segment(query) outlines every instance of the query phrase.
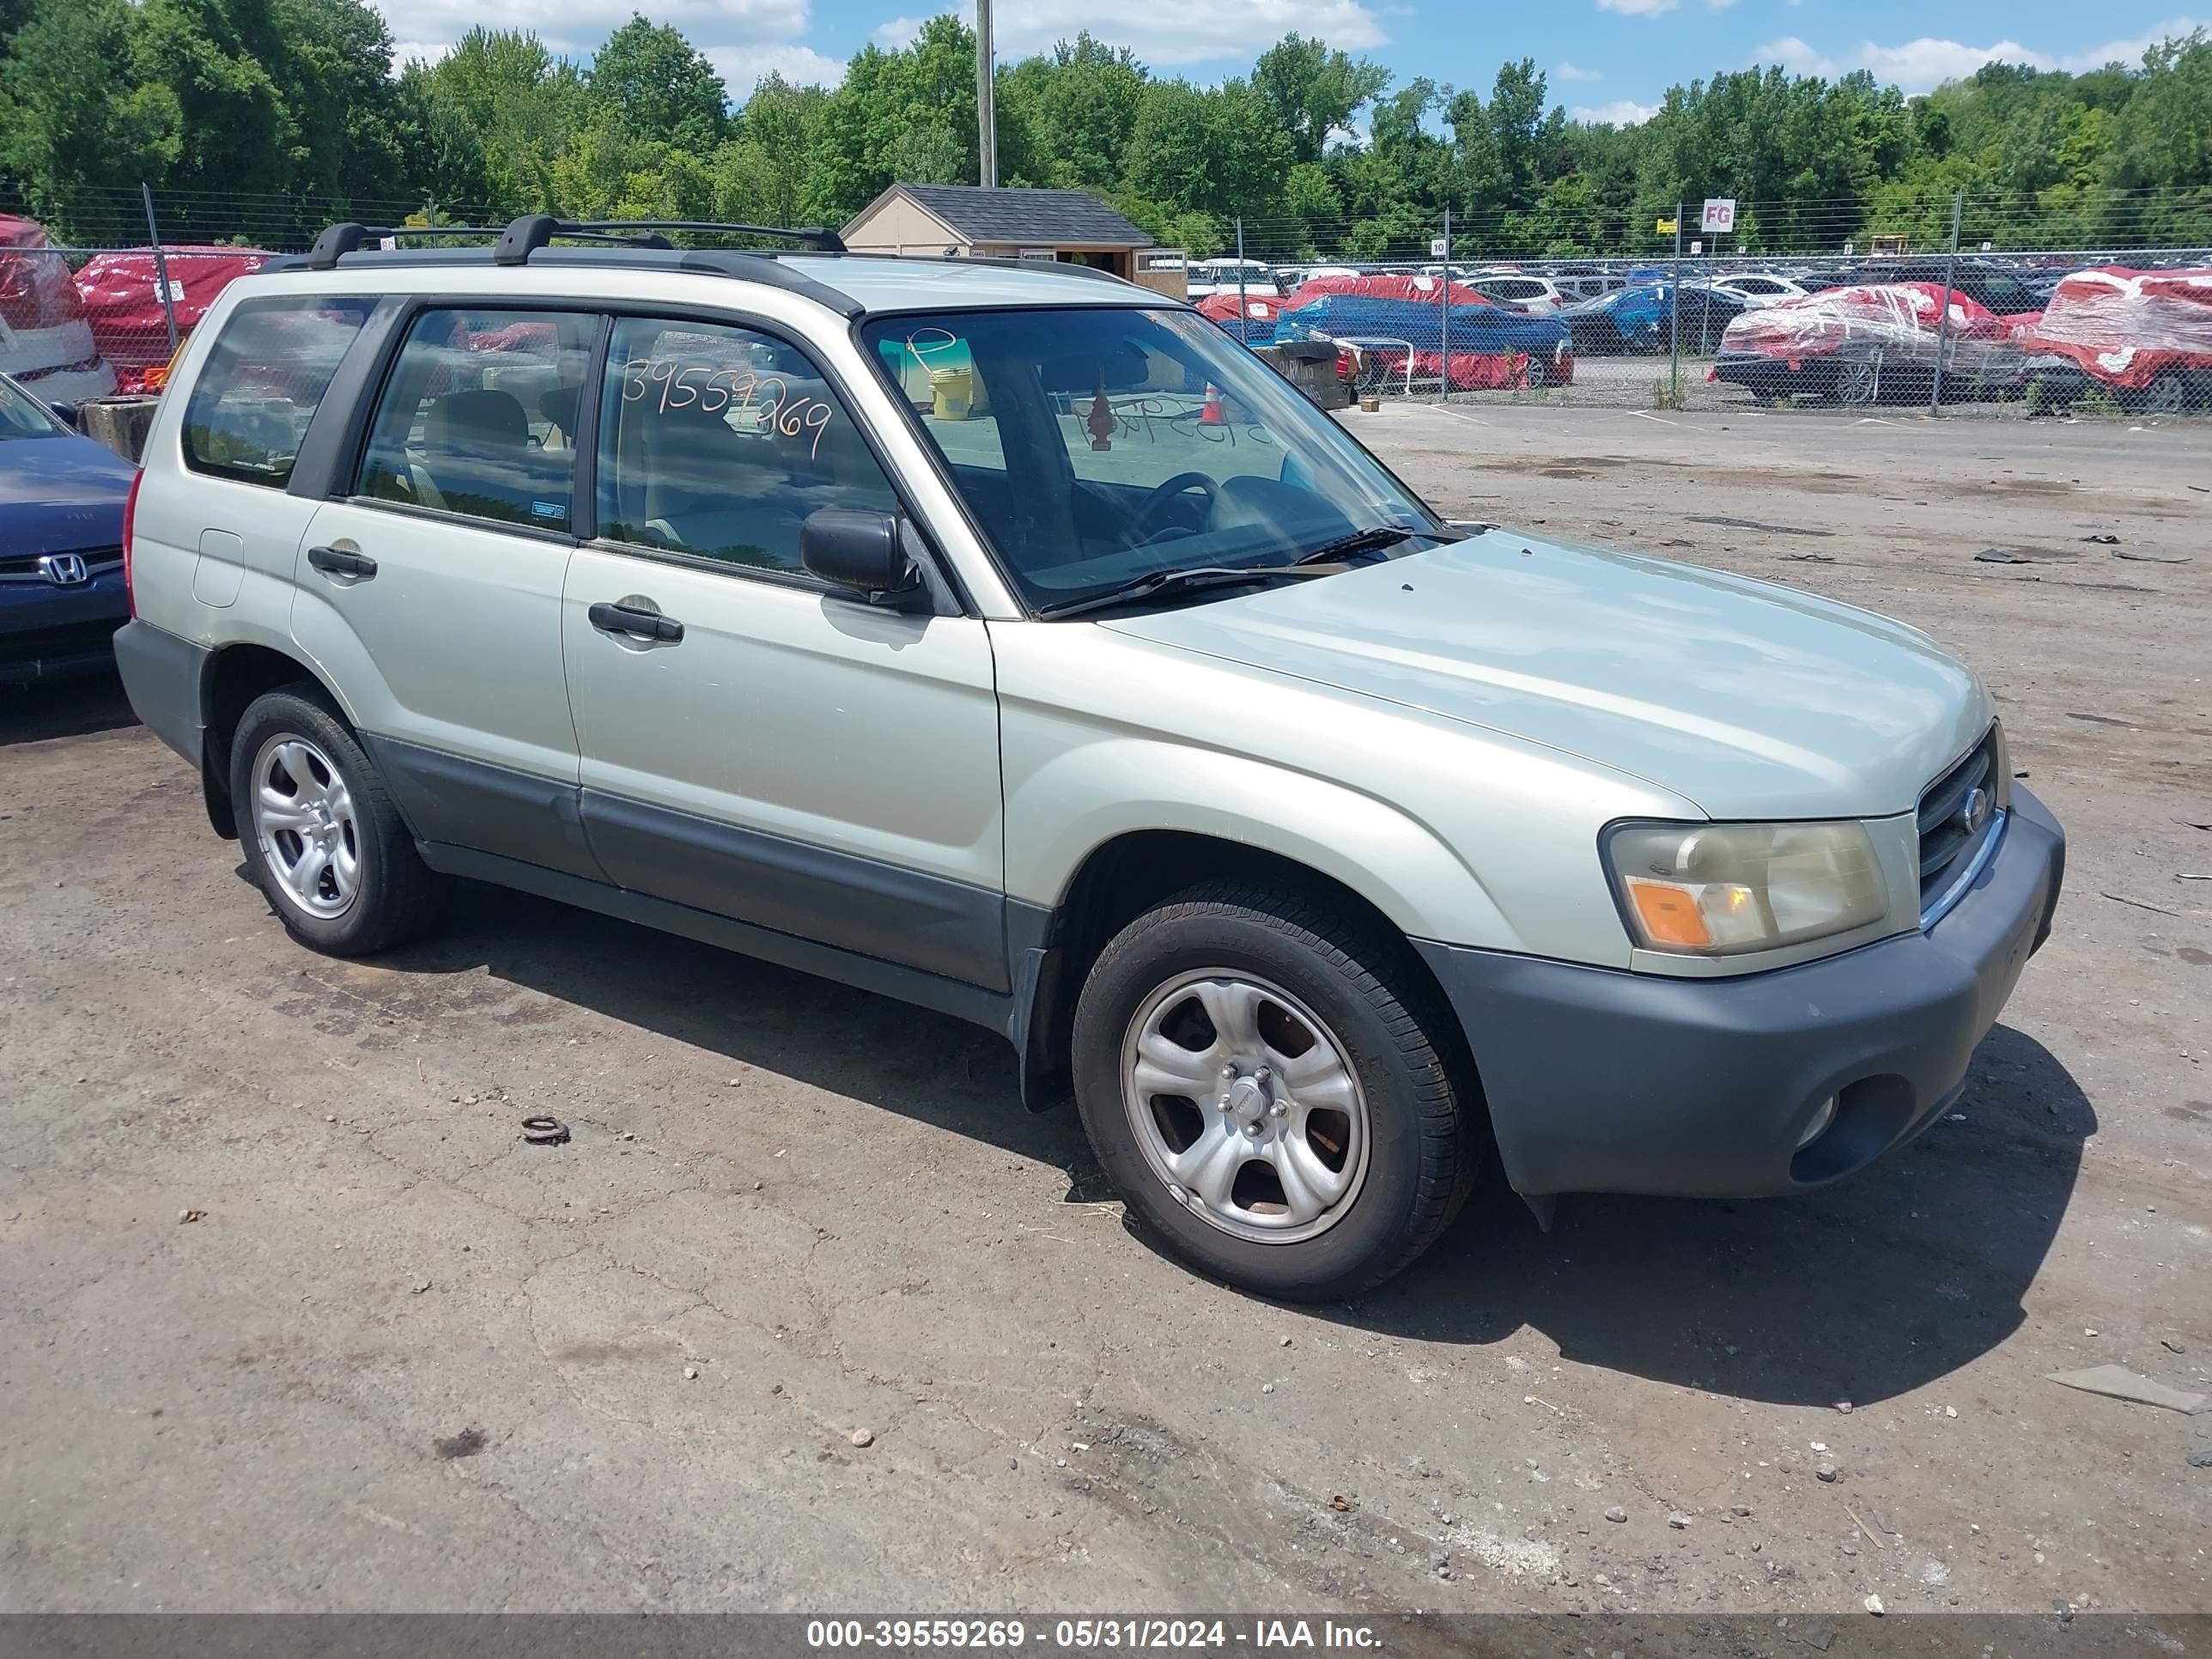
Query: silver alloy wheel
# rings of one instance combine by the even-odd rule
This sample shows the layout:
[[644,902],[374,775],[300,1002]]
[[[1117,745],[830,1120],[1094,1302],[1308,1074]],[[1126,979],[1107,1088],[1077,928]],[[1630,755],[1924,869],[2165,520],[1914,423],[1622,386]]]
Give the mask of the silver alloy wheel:
[[361,889],[362,853],[354,805],[343,778],[319,745],[296,734],[279,734],[263,743],[250,773],[251,812],[257,841],[284,901],[310,917],[327,921],[345,914]]
[[1122,1050],[1123,1096],[1128,1117],[1146,1163],[1183,1207],[1233,1237],[1261,1243],[1291,1243],[1318,1236],[1348,1213],[1364,1183],[1370,1139],[1367,1101],[1342,1042],[1305,1005],[1280,988],[1241,970],[1214,969],[1176,975],[1146,996],[1129,1024]]
[[1877,361],[1862,361],[1845,364],[1839,373],[1837,384],[1837,399],[1844,404],[1863,406],[1873,404],[1878,398],[1880,368]]
[[2154,379],[2148,388],[2141,407],[2148,413],[2178,415],[2186,411],[2186,389],[2179,375],[2166,373]]

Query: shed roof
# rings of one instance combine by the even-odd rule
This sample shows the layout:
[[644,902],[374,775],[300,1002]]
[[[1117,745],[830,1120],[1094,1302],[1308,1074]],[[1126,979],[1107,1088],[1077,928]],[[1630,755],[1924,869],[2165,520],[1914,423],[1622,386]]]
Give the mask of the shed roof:
[[905,195],[972,243],[1151,247],[1154,239],[1087,191],[896,184],[846,226],[848,234],[862,224],[879,204],[895,193]]

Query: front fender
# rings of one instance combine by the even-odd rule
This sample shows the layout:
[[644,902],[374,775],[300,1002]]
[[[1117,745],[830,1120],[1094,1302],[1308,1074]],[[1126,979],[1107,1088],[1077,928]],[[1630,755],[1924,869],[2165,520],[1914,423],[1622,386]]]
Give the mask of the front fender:
[[1333,878],[1364,898],[1407,935],[1481,940],[1500,950],[1522,948],[1514,931],[1474,871],[1437,835],[1407,813],[1355,788],[1250,757],[1130,734],[1103,736],[1051,756],[1007,787],[1007,885],[1009,896],[1052,908],[1063,902],[1076,873],[1096,849],[1121,836],[1146,831],[1178,831],[1243,843],[1285,858]]

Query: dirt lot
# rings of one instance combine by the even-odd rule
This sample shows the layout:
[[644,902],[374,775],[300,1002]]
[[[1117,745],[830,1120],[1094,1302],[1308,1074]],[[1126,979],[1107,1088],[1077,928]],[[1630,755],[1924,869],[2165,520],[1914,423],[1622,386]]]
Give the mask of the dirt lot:
[[[1097,1189],[1072,1113],[1024,1115],[1007,1052],[980,1031],[702,947],[501,894],[465,895],[443,939],[377,963],[337,963],[291,946],[203,821],[193,781],[104,687],[43,691],[0,714],[0,1610],[197,1608],[1157,1610],[1207,1608],[1811,1610],[1909,1609],[2212,1609],[2212,1469],[2189,1467],[2212,1421],[2066,1391],[2043,1374],[2112,1360],[2179,1388],[2212,1389],[2212,884],[2177,878],[2212,872],[2212,433],[1770,416],[1396,409],[1352,423],[1450,511],[1638,547],[1818,589],[1923,624],[1980,665],[2002,699],[2020,767],[2073,836],[2057,930],[1978,1057],[1961,1114],[1892,1162],[1812,1200],[1732,1205],[1576,1198],[1547,1237],[1495,1186],[1416,1271],[1358,1306],[1290,1312],[1194,1280],[1147,1250]],[[543,1110],[571,1124],[567,1146],[520,1145],[517,1120]]]

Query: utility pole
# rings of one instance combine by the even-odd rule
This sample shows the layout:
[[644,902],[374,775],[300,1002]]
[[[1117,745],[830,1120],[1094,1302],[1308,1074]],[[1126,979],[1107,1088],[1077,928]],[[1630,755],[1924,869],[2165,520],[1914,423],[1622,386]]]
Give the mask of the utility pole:
[[1940,414],[1950,330],[1950,318],[1963,210],[1963,190],[1954,192],[1954,213],[1945,268],[1944,296],[1940,319],[1929,413]]
[[1670,369],[1669,386],[1670,407],[1680,407],[1680,295],[1681,272],[1683,203],[1678,201],[1674,208],[1674,253],[1671,274],[1672,286],[1669,310]]
[[986,188],[996,187],[998,181],[995,110],[994,54],[990,0],[976,0],[978,135],[979,140],[979,182]]

